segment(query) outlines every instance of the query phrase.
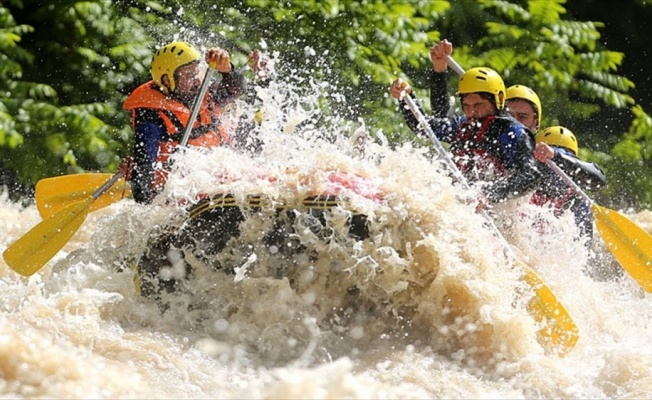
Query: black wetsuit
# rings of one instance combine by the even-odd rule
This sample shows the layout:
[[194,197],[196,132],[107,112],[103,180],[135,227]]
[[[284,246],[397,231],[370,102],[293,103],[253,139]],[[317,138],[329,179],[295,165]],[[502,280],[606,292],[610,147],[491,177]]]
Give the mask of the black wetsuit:
[[[549,205],[555,208],[556,214],[560,215],[563,210],[571,210],[582,235],[586,235],[591,239],[593,235],[593,216],[588,203],[574,192],[553,170],[543,164],[539,167],[543,172],[544,178],[541,185],[532,196],[532,203],[540,205]],[[598,165],[578,159],[571,151],[561,147],[551,146],[555,153],[552,161],[561,169],[580,187],[584,190],[595,191],[606,184],[606,177]]]

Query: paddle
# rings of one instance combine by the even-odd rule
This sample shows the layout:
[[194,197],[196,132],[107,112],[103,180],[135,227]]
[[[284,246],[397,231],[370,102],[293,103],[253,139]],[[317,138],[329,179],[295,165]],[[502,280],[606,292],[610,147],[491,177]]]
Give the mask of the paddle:
[[[541,323],[543,326],[538,332],[539,341],[545,345],[552,344],[561,355],[573,348],[578,339],[578,330],[572,319],[565,308],[558,300],[552,291],[535,272],[524,263],[518,260],[510,246],[489,215],[483,210],[482,215],[500,240],[506,252],[524,272],[523,279],[533,290],[534,294],[533,298],[528,302],[527,309],[537,322]],[[404,100],[425,131],[435,147],[441,158],[445,160],[448,166],[455,177],[467,190],[471,190],[470,185],[432,130],[426,119],[410,96],[405,96]],[[452,62],[457,67],[456,71],[464,71],[449,57],[449,66]]]
[[[40,214],[44,219],[50,217],[71,204],[76,203],[90,196],[108,181],[113,176],[108,173],[80,173],[42,179],[38,181],[35,187],[35,196],[36,204]],[[110,205],[132,194],[129,186],[125,180],[119,177],[111,188],[98,197],[91,205],[89,212],[92,212]]]
[[598,229],[602,236],[603,240],[611,252],[620,264],[641,287],[648,292],[652,292],[652,236],[625,216],[613,210],[599,206],[559,167],[551,159],[547,159],[546,164],[578,195],[589,203]]
[[[8,247],[3,254],[4,259],[10,268],[22,275],[29,276],[35,273],[41,268],[68,242],[81,226],[95,201],[105,192],[122,176],[119,172],[108,181],[91,196],[76,203],[71,204],[38,224]],[[213,72],[213,68],[208,68],[205,75],[198,95],[192,108],[192,112],[182,138],[180,146],[186,145],[210,82]]]
[[55,255],[68,242],[81,226],[89,212],[91,206],[96,198],[96,194],[78,202],[69,205],[50,217],[42,221],[8,247],[3,254],[3,258],[10,268],[22,275],[29,276],[36,272]]

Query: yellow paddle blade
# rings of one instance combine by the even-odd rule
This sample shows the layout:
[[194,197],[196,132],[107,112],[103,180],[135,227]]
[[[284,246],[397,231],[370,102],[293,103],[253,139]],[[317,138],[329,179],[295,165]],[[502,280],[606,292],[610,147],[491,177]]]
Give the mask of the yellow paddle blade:
[[543,344],[545,348],[553,348],[558,354],[563,355],[572,349],[575,345],[579,337],[578,329],[571,317],[565,308],[557,299],[551,290],[543,281],[538,274],[521,262],[517,261],[517,264],[523,268],[524,272],[523,278],[532,288],[535,294],[528,304],[527,308],[536,321],[542,323],[543,327],[537,332],[539,342]]
[[596,225],[602,236],[603,241],[620,264],[645,291],[652,292],[652,236],[625,216],[615,211],[593,204],[592,209]]
[[90,207],[93,201],[92,196],[87,199],[70,205],[49,218],[42,221],[8,247],[3,254],[4,260],[13,270],[22,275],[29,276],[35,273],[41,268],[68,242],[84,221],[89,212]]
[[[35,200],[40,214],[44,219],[48,218],[69,205],[83,200],[88,197],[92,196],[95,191],[112,178],[113,174],[103,173],[81,173],[43,179],[38,181],[35,187]],[[131,191],[129,186],[122,177],[108,190],[100,196],[92,205],[89,211],[90,212],[106,207],[120,200],[125,197],[131,196]]]

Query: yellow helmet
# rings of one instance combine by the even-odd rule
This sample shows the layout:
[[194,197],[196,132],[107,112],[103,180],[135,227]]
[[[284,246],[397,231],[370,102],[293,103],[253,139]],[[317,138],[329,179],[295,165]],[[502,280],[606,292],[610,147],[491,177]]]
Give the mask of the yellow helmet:
[[[174,74],[176,70],[182,66],[200,59],[202,54],[193,46],[185,42],[175,41],[164,46],[158,49],[152,59],[151,66],[151,75],[155,83],[167,94],[174,92],[176,85]],[[162,76],[167,74],[170,81],[169,90],[162,82]]]
[[536,135],[536,143],[543,142],[549,145],[554,146],[563,147],[572,151],[576,156],[578,153],[578,145],[576,137],[571,131],[564,127],[560,126],[552,126],[554,127],[549,127]]
[[[504,107],[505,95],[505,86],[503,80],[497,72],[487,67],[478,67],[467,70],[460,79],[458,87],[458,94],[464,94],[484,92],[494,95],[496,108],[500,110]],[[503,99],[500,98],[500,93],[503,93]]]
[[538,96],[535,91],[528,87],[523,85],[514,85],[507,88],[506,93],[506,101],[514,99],[521,99],[526,100],[532,103],[535,107],[535,111],[538,119],[538,123],[540,124],[542,120],[542,109],[540,100]]

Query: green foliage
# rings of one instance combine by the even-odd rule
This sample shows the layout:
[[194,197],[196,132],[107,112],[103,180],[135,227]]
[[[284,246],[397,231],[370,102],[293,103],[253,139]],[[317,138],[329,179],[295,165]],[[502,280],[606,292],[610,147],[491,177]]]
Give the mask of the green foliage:
[[489,49],[479,57],[504,76],[507,85],[522,84],[532,87],[542,100],[544,112],[542,125],[563,124],[576,118],[587,118],[600,110],[599,103],[616,107],[626,107],[634,104],[633,98],[626,92],[634,87],[631,81],[614,73],[622,63],[623,53],[599,49],[600,34],[598,28],[603,27],[602,23],[563,20],[565,0],[528,1],[526,7],[500,0],[481,0],[482,7],[495,10],[499,20],[487,22],[488,35],[478,42],[482,48]]
[[[202,31],[201,37],[209,37],[208,31],[229,50],[246,54],[254,48],[261,48],[280,53],[279,67],[287,74],[330,81],[334,91],[346,96],[346,102],[334,102],[326,111],[353,120],[361,116],[380,122],[379,128],[395,126],[401,122],[401,117],[393,111],[394,104],[387,96],[388,86],[404,67],[424,68],[429,44],[440,38],[433,25],[450,6],[448,1],[417,0],[407,2],[403,0],[345,1],[316,1],[294,0],[289,1],[245,0],[240,2],[216,1],[209,7],[202,6],[200,11],[192,2],[184,2],[183,18],[193,24],[190,28]],[[237,62],[243,62],[243,58],[236,57]]]
[[610,186],[604,195],[609,196],[610,200],[623,207],[639,204],[649,208],[652,204],[652,157],[652,118],[645,112],[641,106],[637,105],[632,108],[634,119],[628,131],[618,143],[613,148],[612,155],[604,160],[604,165],[610,172],[610,179],[616,183]]
[[[120,108],[124,96],[148,71],[151,39],[137,22],[121,13],[110,0],[96,1],[52,1],[40,2],[39,7],[25,11],[21,1],[14,2],[15,8],[0,7],[0,57],[8,61],[0,63],[0,95],[3,105],[0,109],[0,168],[4,171],[15,171],[18,181],[30,186],[42,177],[91,170],[115,168],[120,154],[124,154],[129,134],[129,116]],[[17,24],[13,16],[20,17],[25,24]],[[45,78],[47,82],[38,81]]]

